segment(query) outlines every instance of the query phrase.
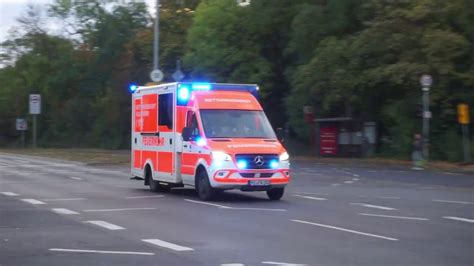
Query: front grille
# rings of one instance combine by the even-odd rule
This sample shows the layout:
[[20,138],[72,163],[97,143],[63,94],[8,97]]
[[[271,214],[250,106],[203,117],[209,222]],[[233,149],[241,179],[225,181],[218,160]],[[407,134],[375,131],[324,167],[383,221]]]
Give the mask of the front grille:
[[[236,160],[239,161],[244,160],[247,164],[246,170],[247,169],[270,169],[270,162],[273,161],[277,161],[278,163],[279,158],[277,154],[237,154],[236,156]],[[257,156],[262,162],[260,166],[256,161]]]
[[[256,173],[239,173],[242,177],[247,178],[253,178],[257,176],[259,176],[255,174],[258,174]],[[269,178],[273,176],[273,173],[259,173],[259,175],[260,178]]]
[[241,176],[245,178],[253,178],[255,174],[253,173],[240,173]]

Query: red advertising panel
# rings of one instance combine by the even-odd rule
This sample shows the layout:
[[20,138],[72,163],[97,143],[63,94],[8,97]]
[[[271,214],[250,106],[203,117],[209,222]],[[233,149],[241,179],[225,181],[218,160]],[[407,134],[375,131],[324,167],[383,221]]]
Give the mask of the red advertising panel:
[[325,126],[320,128],[320,154],[323,155],[337,155],[337,127],[333,126]]

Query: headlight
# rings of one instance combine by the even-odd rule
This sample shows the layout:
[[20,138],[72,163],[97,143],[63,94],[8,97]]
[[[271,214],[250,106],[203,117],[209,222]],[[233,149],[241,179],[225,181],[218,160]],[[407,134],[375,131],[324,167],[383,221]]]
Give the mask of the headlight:
[[288,161],[289,159],[289,154],[286,152],[282,153],[279,157],[279,160],[282,161]]
[[232,159],[230,155],[223,152],[216,151],[218,152],[211,152],[212,159],[218,161],[231,161]]

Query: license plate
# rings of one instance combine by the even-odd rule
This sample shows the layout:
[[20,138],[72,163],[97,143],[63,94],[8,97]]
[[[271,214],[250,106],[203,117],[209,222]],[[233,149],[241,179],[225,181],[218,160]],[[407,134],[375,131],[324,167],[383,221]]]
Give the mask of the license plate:
[[268,180],[250,180],[249,183],[250,186],[268,186],[270,185],[270,181]]

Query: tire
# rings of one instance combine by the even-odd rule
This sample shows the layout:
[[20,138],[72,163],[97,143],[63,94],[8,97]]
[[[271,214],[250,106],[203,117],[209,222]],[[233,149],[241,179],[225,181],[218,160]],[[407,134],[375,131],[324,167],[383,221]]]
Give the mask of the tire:
[[197,176],[197,181],[196,188],[198,195],[201,200],[208,201],[214,199],[217,193],[217,190],[211,187],[207,173],[204,171],[200,171]]
[[147,175],[146,177],[148,180],[148,184],[151,191],[156,192],[167,192],[171,189],[168,187],[166,187],[158,183],[160,182],[153,180],[151,176],[151,172],[149,171],[147,171]]
[[266,190],[267,196],[268,196],[270,200],[280,200],[284,194],[284,188],[274,188],[267,191]]

